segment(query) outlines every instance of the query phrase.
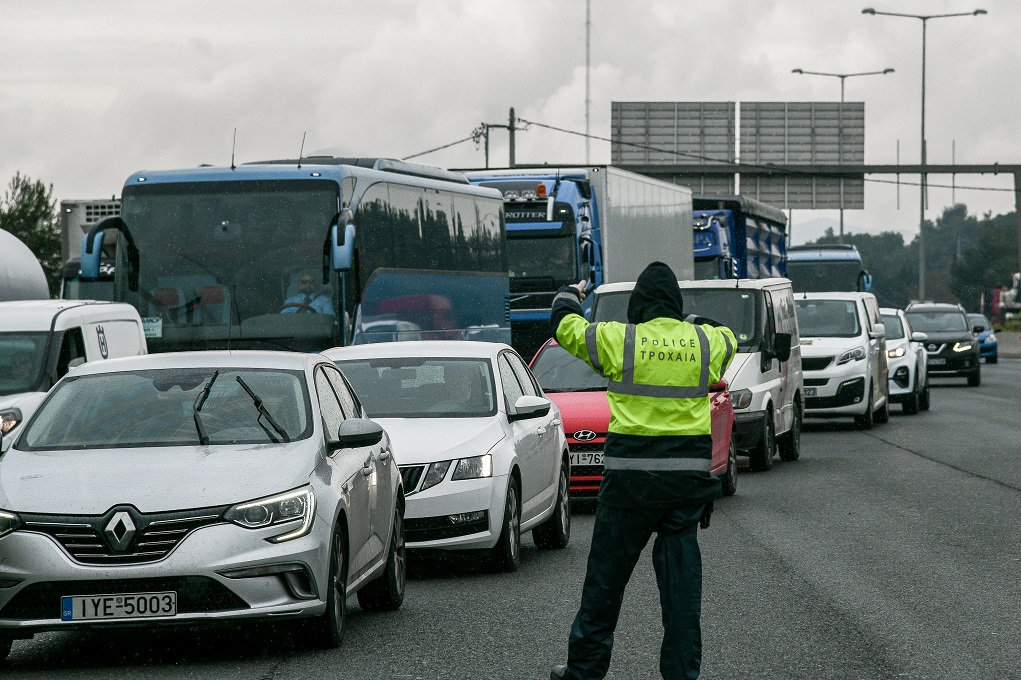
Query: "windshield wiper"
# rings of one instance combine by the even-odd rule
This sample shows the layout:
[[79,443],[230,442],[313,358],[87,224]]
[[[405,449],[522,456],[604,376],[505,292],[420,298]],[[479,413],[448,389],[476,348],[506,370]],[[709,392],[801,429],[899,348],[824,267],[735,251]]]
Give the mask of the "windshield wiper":
[[193,415],[199,437],[199,441],[200,445],[208,445],[209,438],[205,431],[200,414],[201,409],[209,395],[212,386],[218,376],[219,371],[216,369],[210,379],[202,389],[193,405]]
[[265,407],[262,399],[255,394],[243,380],[240,376],[236,376],[236,380],[248,394],[252,398],[253,402],[260,414],[258,422],[273,443],[280,443],[260,421],[262,417],[265,417],[274,430],[280,435],[284,442],[290,442],[290,439],[286,432],[276,421]]

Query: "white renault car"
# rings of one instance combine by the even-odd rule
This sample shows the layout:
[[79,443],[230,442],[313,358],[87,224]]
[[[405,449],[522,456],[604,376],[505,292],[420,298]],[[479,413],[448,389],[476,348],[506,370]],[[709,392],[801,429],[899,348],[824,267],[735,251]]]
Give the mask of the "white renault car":
[[802,365],[804,378],[806,415],[830,417],[853,416],[860,429],[871,429],[875,422],[887,422],[889,418],[888,361],[884,328],[877,301],[872,294],[861,292],[796,293],[795,305],[800,335]]
[[409,549],[486,550],[490,567],[513,572],[519,564],[521,533],[531,530],[536,545],[542,548],[566,547],[570,534],[569,476],[570,460],[559,410],[543,393],[521,357],[506,344],[465,341],[421,341],[361,345],[325,350],[352,383],[368,414],[389,432],[403,479],[407,505],[405,524]]
[[887,351],[889,370],[889,394],[891,402],[901,404],[904,414],[915,415],[921,410],[928,410],[930,403],[929,386],[927,378],[927,359],[928,355],[925,345],[928,338],[927,334],[912,330],[908,319],[904,311],[892,308],[881,308],[881,313],[886,334]]
[[304,619],[310,641],[334,647],[343,639],[347,596],[356,593],[363,610],[391,610],[402,605],[405,583],[401,482],[384,429],[365,418],[342,375],[330,361],[316,355],[275,352],[185,352],[91,362],[70,373],[55,386],[0,461],[0,661],[10,652],[12,641],[45,631],[95,627],[189,625],[222,620]]

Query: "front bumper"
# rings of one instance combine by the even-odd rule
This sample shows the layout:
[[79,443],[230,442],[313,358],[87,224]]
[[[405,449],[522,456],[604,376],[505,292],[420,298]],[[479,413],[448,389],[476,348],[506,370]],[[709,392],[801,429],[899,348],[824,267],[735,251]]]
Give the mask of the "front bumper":
[[866,383],[870,364],[868,359],[850,361],[838,366],[832,364],[821,370],[815,371],[803,370],[803,379],[806,392],[805,405],[806,415],[815,416],[863,415],[867,407]]
[[931,376],[944,377],[962,377],[971,375],[979,370],[979,353],[975,349],[963,352],[954,352],[949,347],[938,354],[929,354],[926,373]]
[[[410,549],[484,549],[493,547],[499,538],[503,521],[506,498],[507,475],[488,478],[452,481],[446,480],[427,490],[406,496],[405,527],[406,546]],[[485,513],[483,518],[460,521],[450,519],[466,513]]]
[[[310,535],[276,545],[263,539],[281,534],[280,525],[251,531],[226,522],[198,529],[182,540],[170,554],[157,562],[127,565],[88,565],[77,562],[49,536],[21,529],[0,539],[0,584],[17,583],[0,589],[0,629],[17,637],[30,637],[34,632],[103,627],[185,625],[216,621],[273,617],[305,617],[325,612],[326,602],[318,596],[326,591],[330,528],[319,516]],[[178,593],[178,613],[173,617],[62,620],[61,601],[62,596],[160,592],[170,590]],[[223,574],[245,569],[279,567],[283,564],[294,570],[273,574],[231,578]]]
[[741,451],[753,450],[761,441],[766,420],[766,411],[752,411],[750,412],[735,412],[735,419],[733,427],[733,435],[736,448]]
[[986,342],[981,344],[980,345],[980,357],[983,358],[997,357],[997,352],[998,342]]
[[889,374],[888,385],[889,395],[892,402],[899,402],[917,391],[917,379],[915,367],[916,356],[908,355],[897,359],[889,359]]

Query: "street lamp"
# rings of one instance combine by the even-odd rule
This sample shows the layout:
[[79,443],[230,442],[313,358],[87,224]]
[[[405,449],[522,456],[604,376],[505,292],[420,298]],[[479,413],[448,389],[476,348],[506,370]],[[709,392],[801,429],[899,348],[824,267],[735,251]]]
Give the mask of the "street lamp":
[[955,17],[986,15],[988,11],[981,9],[976,9],[970,12],[952,13],[929,15],[919,15],[878,11],[872,8],[862,9],[863,14],[875,16],[888,16],[919,19],[922,23],[921,116],[920,215],[919,250],[919,284],[918,299],[925,301],[925,257],[924,234],[926,184],[927,178],[925,170],[926,162],[925,115],[925,75],[926,35],[927,21],[931,19]]
[[[806,71],[800,68],[792,69],[793,74],[822,76],[839,78],[841,88],[840,93],[840,103],[844,105],[845,84],[845,80],[850,77],[854,77],[876,75],[886,75],[894,72],[894,68],[886,68],[881,71],[877,71],[850,73],[833,73]],[[843,202],[841,199],[839,233],[839,242],[843,243],[844,231],[844,215]]]

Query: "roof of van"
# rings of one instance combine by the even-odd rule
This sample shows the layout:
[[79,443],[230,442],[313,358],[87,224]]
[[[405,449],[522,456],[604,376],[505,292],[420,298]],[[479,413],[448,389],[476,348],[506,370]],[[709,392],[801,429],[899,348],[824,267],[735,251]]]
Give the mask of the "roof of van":
[[797,292],[795,296],[797,300],[807,299],[812,300],[855,300],[875,297],[872,293],[847,291],[828,291],[826,292]]
[[[753,279],[693,280],[679,280],[678,284],[682,289],[701,288],[712,288],[761,289],[777,287],[791,287],[790,279],[774,277],[772,278]],[[617,283],[604,284],[597,289],[597,294],[606,294],[618,292],[628,292],[634,289],[635,282],[621,282]]]
[[33,331],[48,332],[51,328],[55,317],[64,313],[95,310],[94,315],[98,317],[89,321],[111,321],[119,317],[137,319],[139,313],[129,304],[90,300],[59,300],[35,300],[0,302],[0,332],[21,331]]

